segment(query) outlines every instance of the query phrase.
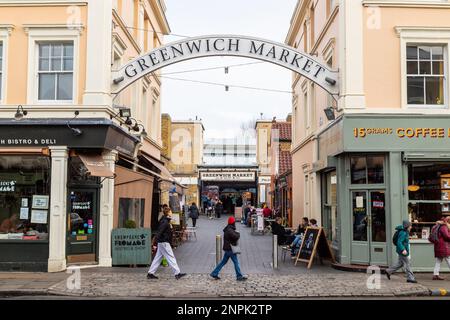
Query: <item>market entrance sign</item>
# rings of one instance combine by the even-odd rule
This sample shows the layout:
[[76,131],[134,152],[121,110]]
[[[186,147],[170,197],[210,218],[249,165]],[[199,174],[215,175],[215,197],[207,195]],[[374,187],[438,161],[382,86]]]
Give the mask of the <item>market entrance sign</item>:
[[236,181],[234,182],[241,181],[255,181],[255,172],[201,172],[200,174],[201,180],[206,181]]
[[338,73],[330,69],[326,65],[319,62],[313,57],[286,45],[268,40],[245,36],[213,35],[184,39],[155,49],[131,61],[113,74],[112,93],[117,94],[142,77],[166,66],[191,59],[206,57],[225,56],[233,56],[257,59],[284,67],[305,77],[314,82],[332,95],[338,94]]

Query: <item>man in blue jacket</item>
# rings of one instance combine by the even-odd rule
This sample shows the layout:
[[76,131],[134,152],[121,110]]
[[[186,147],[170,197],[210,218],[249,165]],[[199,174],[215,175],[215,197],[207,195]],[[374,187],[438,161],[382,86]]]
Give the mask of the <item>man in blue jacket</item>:
[[409,234],[411,228],[411,224],[409,221],[405,220],[402,225],[395,228],[398,232],[398,236],[396,246],[396,251],[398,255],[398,261],[396,265],[391,267],[386,270],[386,275],[389,280],[391,275],[403,267],[407,276],[407,282],[410,283],[417,283],[417,282],[411,269],[409,258],[410,253]]

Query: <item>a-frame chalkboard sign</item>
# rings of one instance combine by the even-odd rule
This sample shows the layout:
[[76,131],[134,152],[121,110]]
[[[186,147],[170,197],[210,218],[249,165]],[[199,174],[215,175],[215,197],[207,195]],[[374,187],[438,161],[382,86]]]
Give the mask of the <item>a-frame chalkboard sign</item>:
[[328,242],[324,231],[322,227],[308,227],[305,232],[298,252],[296,257],[295,266],[299,261],[308,263],[308,269],[310,269],[312,265],[314,257],[317,253],[321,259],[328,258],[334,263],[335,261],[334,255]]

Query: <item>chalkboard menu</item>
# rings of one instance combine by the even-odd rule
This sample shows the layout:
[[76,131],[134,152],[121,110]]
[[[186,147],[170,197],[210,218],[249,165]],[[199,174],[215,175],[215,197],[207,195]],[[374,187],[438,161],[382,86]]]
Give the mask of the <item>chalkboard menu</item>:
[[324,258],[330,258],[335,263],[334,256],[328,242],[323,228],[312,227],[308,227],[306,230],[302,240],[302,242],[297,255],[295,264],[296,266],[298,261],[309,263],[308,264],[308,268],[310,268],[312,264],[314,257],[317,253],[321,259]]
[[179,199],[178,194],[173,194],[169,195],[169,206],[172,212],[175,213],[179,213],[181,212],[181,208]]

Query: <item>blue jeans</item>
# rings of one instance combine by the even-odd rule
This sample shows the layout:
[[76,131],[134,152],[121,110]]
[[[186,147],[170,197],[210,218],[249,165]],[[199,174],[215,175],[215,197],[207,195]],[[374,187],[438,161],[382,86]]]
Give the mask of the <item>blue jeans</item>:
[[231,257],[232,262],[233,261],[236,273],[237,279],[239,279],[243,277],[242,273],[241,272],[238,259],[236,254],[235,253],[234,255],[232,251],[225,251],[224,250],[225,254],[222,260],[213,271],[212,270],[211,276],[215,277],[219,275],[219,273],[221,270],[226,264]]
[[302,235],[297,235],[294,240],[292,245],[291,252],[292,255],[295,255],[296,251],[300,245],[302,239]]

